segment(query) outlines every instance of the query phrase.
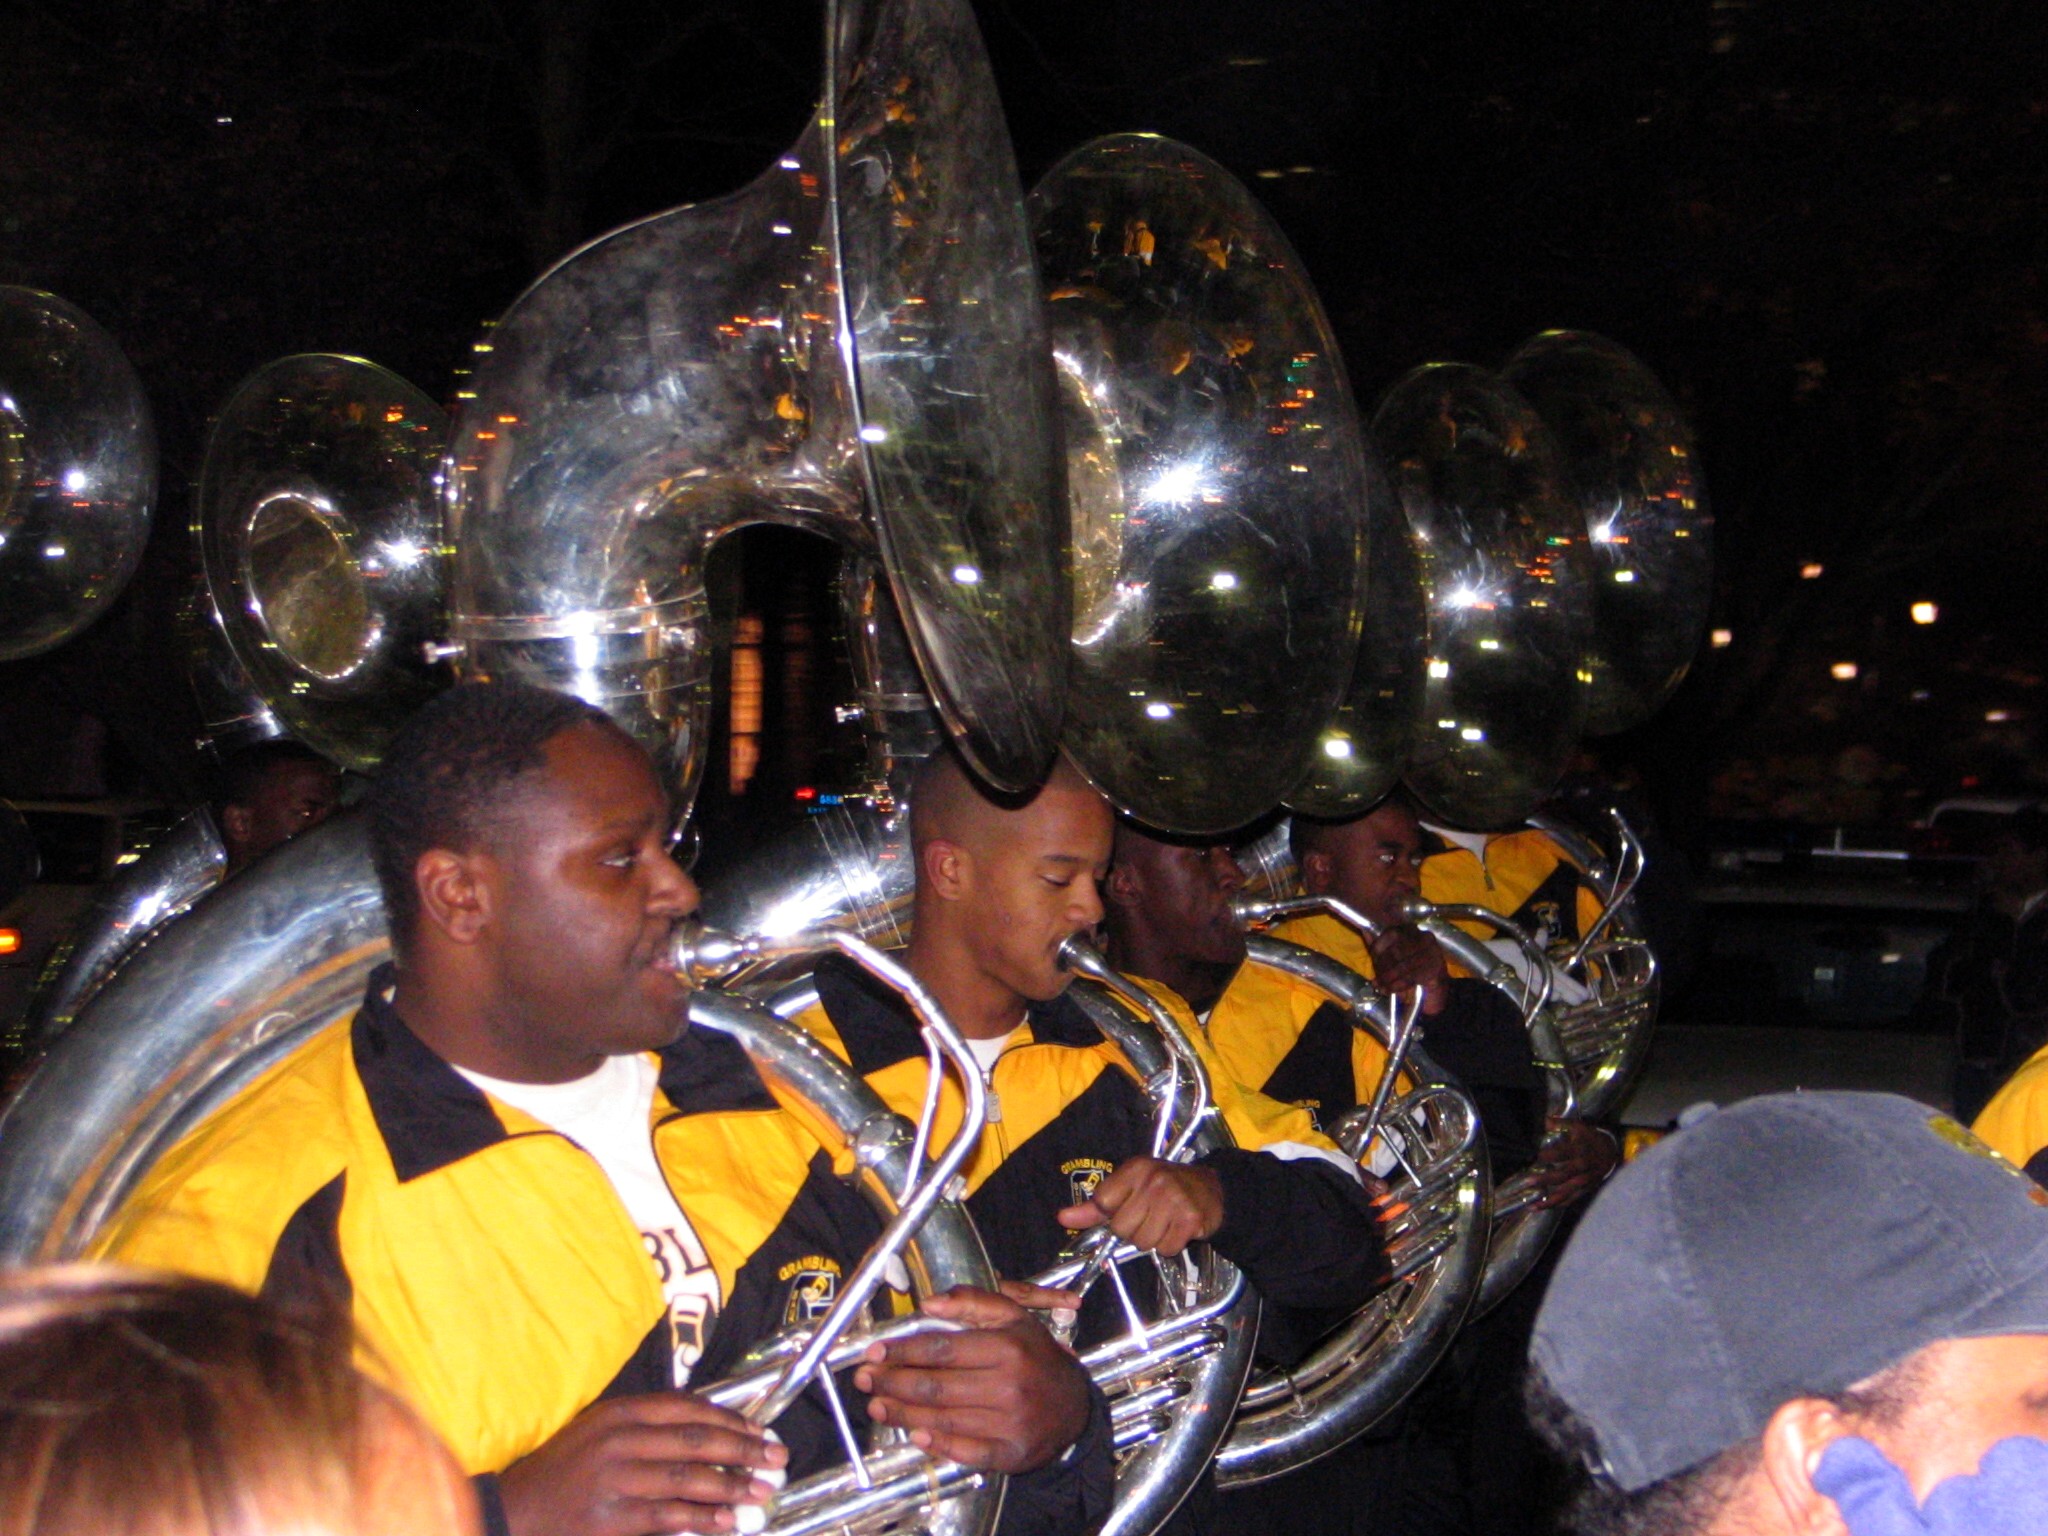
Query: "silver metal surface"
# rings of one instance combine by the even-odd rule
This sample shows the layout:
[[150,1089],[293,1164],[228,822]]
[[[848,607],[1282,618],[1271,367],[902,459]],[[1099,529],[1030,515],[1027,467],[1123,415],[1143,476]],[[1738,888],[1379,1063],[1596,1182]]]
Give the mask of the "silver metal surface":
[[1707,624],[1713,581],[1713,517],[1693,437],[1675,402],[1652,372],[1628,351],[1604,337],[1581,331],[1550,331],[1528,340],[1503,366],[1501,375],[1535,407],[1559,448],[1567,485],[1586,522],[1594,604],[1587,732],[1602,735],[1625,730],[1648,719],[1673,693],[1689,668]]
[[1557,1006],[1552,1010],[1561,1054],[1571,1063],[1578,1099],[1585,1116],[1599,1119],[1620,1108],[1647,1060],[1661,997],[1661,971],[1644,931],[1634,888],[1648,862],[1640,840],[1618,810],[1609,808],[1616,854],[1613,859],[1581,829],[1557,816],[1539,813],[1529,824],[1547,833],[1585,872],[1583,877],[1603,902],[1603,915],[1596,930],[1557,963],[1588,992],[1585,1000]]
[[1412,532],[1389,491],[1375,452],[1367,457],[1376,493],[1369,498],[1368,557],[1363,626],[1347,692],[1318,736],[1309,776],[1285,797],[1289,810],[1332,819],[1362,814],[1396,786],[1413,753],[1421,722],[1427,626],[1420,567]]
[[177,608],[174,623],[201,725],[197,746],[218,760],[242,746],[285,736],[285,728],[235,656],[201,573],[197,573]]
[[184,913],[221,883],[226,863],[225,850],[209,809],[202,807],[194,810],[97,891],[92,903],[59,948],[59,956],[30,1001],[24,1037],[32,1049],[42,1049],[62,1034],[101,987],[169,922]]
[[[1383,1418],[1417,1386],[1447,1349],[1477,1292],[1488,1253],[1489,1174],[1478,1118],[1470,1102],[1429,1058],[1424,1044],[1411,1044],[1406,1052],[1406,1072],[1418,1087],[1383,1106],[1385,1118],[1365,1112],[1400,1157],[1391,1184],[1402,1213],[1384,1228],[1392,1273],[1390,1284],[1292,1369],[1262,1371],[1249,1386],[1217,1463],[1219,1485],[1227,1488],[1262,1481],[1306,1464],[1336,1449]],[[1319,989],[1392,1052],[1396,1032],[1388,1000],[1370,982],[1317,952],[1261,934],[1251,934],[1247,962],[1290,974]],[[1366,1129],[1356,1145],[1344,1142],[1354,1157],[1363,1151]]]
[[398,376],[362,359],[309,353],[280,359],[257,370],[239,385],[216,419],[201,476],[194,524],[209,592],[234,657],[290,734],[346,767],[370,772],[399,725],[448,680],[446,669],[426,662],[421,649],[441,628],[446,571],[437,482],[449,419],[430,398]]
[[1591,606],[1583,521],[1567,497],[1556,449],[1532,407],[1493,374],[1461,364],[1433,364],[1413,371],[1391,389],[1376,412],[1372,432],[1416,539],[1426,599],[1428,640],[1421,724],[1405,780],[1432,810],[1457,826],[1495,828],[1518,824],[1554,786],[1580,737],[1586,709]]
[[1061,389],[1073,534],[1073,675],[1065,747],[1118,806],[1153,826],[1184,834],[1216,834],[1246,824],[1303,782],[1358,652],[1369,502],[1378,485],[1335,341],[1300,262],[1271,218],[1226,170],[1184,145],[1147,135],[1121,135],[1094,142],[1058,163],[1031,192],[1030,207]]
[[523,296],[484,340],[448,458],[449,529],[455,545],[451,631],[464,675],[514,675],[575,693],[605,708],[656,751],[686,804],[701,773],[711,662],[703,562],[710,543],[734,527],[767,520],[808,528],[881,561],[947,729],[979,776],[1005,791],[1032,788],[1048,769],[1058,739],[1067,665],[1066,518],[1051,368],[1014,163],[982,46],[965,0],[838,0],[826,20],[826,98],[797,145],[744,191],[627,226],[567,258]]
[[79,1014],[0,1118],[0,1263],[75,1259],[162,1153],[184,1132],[241,1088],[249,1062],[289,1050],[315,1030],[358,1007],[369,970],[387,955],[383,911],[355,813],[346,813],[290,842],[144,948]]
[[138,377],[112,338],[86,314],[53,294],[0,284],[0,662],[33,656],[65,642],[104,612],[132,577],[144,551],[157,484],[157,453],[151,414]]

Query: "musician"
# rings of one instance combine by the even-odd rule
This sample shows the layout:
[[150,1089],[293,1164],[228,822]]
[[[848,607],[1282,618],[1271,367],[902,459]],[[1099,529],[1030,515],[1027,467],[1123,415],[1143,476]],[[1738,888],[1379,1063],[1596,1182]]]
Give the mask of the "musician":
[[[922,764],[911,799],[916,879],[914,936],[905,960],[965,1035],[988,1081],[989,1123],[968,1171],[968,1205],[999,1273],[1018,1280],[1051,1267],[1073,1234],[1104,1224],[1139,1247],[1173,1256],[1200,1239],[1238,1266],[1270,1302],[1355,1310],[1385,1278],[1385,1263],[1367,1194],[1346,1160],[1301,1117],[1251,1104],[1221,1070],[1212,1071],[1217,1102],[1240,1145],[1182,1164],[1150,1157],[1152,1109],[1129,1065],[1066,993],[1070,978],[1056,956],[1067,937],[1092,930],[1104,914],[1097,887],[1111,865],[1113,816],[1105,799],[1062,759],[1040,791],[1019,806],[998,805],[979,791],[948,751]],[[915,1115],[925,1097],[926,1053],[909,1013],[850,966],[828,960],[816,972],[819,1003],[800,1020],[853,1066],[899,1111]],[[1109,1285],[1090,1293],[1079,1318],[1082,1342],[1114,1330],[1119,1318]],[[1180,1518],[1199,1526],[1209,1494],[1207,1478]],[[1285,1141],[1317,1151],[1288,1159],[1251,1150]]]
[[[1549,834],[1534,826],[1503,833],[1471,832],[1432,822],[1424,828],[1433,843],[1421,865],[1419,888],[1421,898],[1437,905],[1476,905],[1509,918],[1542,947],[1575,944],[1597,921],[1604,907],[1593,890],[1581,878],[1581,870]],[[1520,946],[1477,924],[1462,924],[1526,978],[1530,963]],[[1560,973],[1552,975],[1553,999],[1567,1004],[1585,1000],[1588,990],[1575,977]]]
[[[1369,941],[1333,917],[1318,914],[1293,920],[1277,928],[1276,935],[1328,955],[1398,995],[1421,988],[1421,1019],[1427,1049],[1471,1092],[1480,1109],[1496,1179],[1535,1163],[1534,1179],[1544,1187],[1543,1204],[1562,1207],[1581,1199],[1611,1172],[1618,1155],[1613,1137],[1593,1126],[1545,1115],[1541,1085],[1517,1011],[1495,987],[1476,978],[1451,975],[1442,947],[1407,917],[1407,905],[1418,897],[1428,862],[1415,806],[1397,791],[1365,815],[1342,823],[1295,817],[1290,841],[1308,893],[1335,897],[1380,928],[1381,936]],[[1378,1077],[1378,1050],[1353,1044],[1353,1081],[1325,1070],[1310,1086],[1341,1109],[1367,1100]],[[1333,1007],[1314,1034],[1306,1028],[1290,1057],[1280,1060],[1275,1073],[1301,1068],[1337,1029],[1356,1035]],[[1249,1051],[1239,1040],[1256,1038],[1252,1024],[1233,1009],[1218,1020],[1231,1049]]]
[[1894,1095],[1812,1092],[1766,1096],[1707,1114],[1645,1153],[1596,1198],[1557,1266],[1531,1345],[1530,1407],[1544,1437],[1583,1486],[1563,1528],[1580,1536],[2019,1536],[2048,1526],[2048,1218],[2041,1194],[1954,1121]]
[[[1571,1207],[1597,1189],[1619,1162],[1615,1138],[1585,1121],[1549,1116],[1518,1011],[1488,982],[1450,974],[1441,945],[1409,920],[1406,906],[1420,894],[1425,865],[1423,832],[1414,805],[1398,792],[1361,817],[1339,823],[1295,817],[1290,837],[1306,890],[1343,901],[1382,930],[1370,943],[1337,919],[1319,914],[1283,924],[1278,936],[1320,951],[1399,994],[1420,988],[1423,1041],[1433,1057],[1460,1079],[1479,1109],[1496,1182],[1526,1168],[1544,1207]],[[1412,1527],[1519,1536],[1538,1522],[1536,1453],[1520,1411],[1520,1362],[1548,1270],[1542,1262],[1491,1312],[1462,1329],[1446,1360],[1420,1389],[1398,1431],[1415,1470],[1396,1495],[1406,1508],[1373,1529],[1401,1533]],[[1331,1037],[1350,1026],[1334,1008],[1309,1024],[1268,1082],[1344,1104],[1366,1099],[1379,1076],[1375,1053],[1354,1050],[1350,1081],[1335,1058]],[[1285,1032],[1226,998],[1211,1019],[1222,1049],[1276,1056]],[[1307,1081],[1280,1076],[1281,1070],[1302,1071]]]
[[224,878],[231,878],[270,850],[325,821],[339,805],[340,773],[327,759],[296,741],[282,739],[255,743],[236,752],[225,765],[215,816],[227,857]]
[[[629,1536],[726,1530],[771,1492],[763,1474],[804,1474],[838,1455],[824,1405],[801,1399],[774,1426],[787,1447],[680,1388],[728,1375],[751,1345],[826,1303],[880,1226],[726,1036],[686,1030],[688,985],[666,962],[673,925],[696,908],[697,890],[669,855],[670,804],[645,753],[600,712],[566,695],[512,684],[459,686],[431,703],[396,739],[370,797],[371,841],[395,946],[353,1018],[322,1030],[166,1155],[107,1231],[100,1252],[139,1265],[198,1274],[284,1300],[321,1293],[348,1298],[367,1354],[436,1427],[477,1482],[491,1530],[521,1536]],[[1106,1511],[1111,1483],[1105,1408],[1076,1364],[1025,1311],[990,1293],[959,1291],[927,1304],[969,1331],[888,1345],[856,1374],[872,1417],[907,1428],[938,1454],[1005,1472],[1045,1471],[1013,1482],[1006,1513],[1012,1530],[1081,1529]]]

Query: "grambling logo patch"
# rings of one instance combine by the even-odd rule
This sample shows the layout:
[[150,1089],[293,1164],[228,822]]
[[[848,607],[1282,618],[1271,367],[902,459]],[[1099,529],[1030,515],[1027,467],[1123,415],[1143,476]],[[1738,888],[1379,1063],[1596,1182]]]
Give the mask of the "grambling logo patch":
[[841,1265],[829,1256],[806,1255],[782,1265],[777,1272],[777,1280],[789,1286],[785,1308],[784,1326],[794,1326],[816,1322],[827,1313],[836,1297],[843,1271]]
[[1061,1164],[1060,1171],[1069,1179],[1070,1204],[1079,1205],[1091,1199],[1104,1178],[1114,1167],[1110,1162],[1097,1158],[1078,1158]]

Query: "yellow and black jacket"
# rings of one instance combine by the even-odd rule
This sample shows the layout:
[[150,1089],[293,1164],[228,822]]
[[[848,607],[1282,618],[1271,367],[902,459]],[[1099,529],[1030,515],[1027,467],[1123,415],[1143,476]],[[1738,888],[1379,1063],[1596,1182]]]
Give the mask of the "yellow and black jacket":
[[[1469,904],[1509,917],[1528,932],[1550,941],[1577,942],[1603,910],[1598,898],[1580,878],[1580,870],[1549,835],[1533,827],[1490,837],[1483,856],[1439,839],[1420,867],[1422,899],[1435,904]],[[1494,933],[1480,925],[1460,924],[1479,938],[1493,938]]]
[[[1055,1221],[1056,1211],[1087,1199],[1103,1176],[1128,1159],[1151,1151],[1152,1110],[1132,1067],[1069,996],[1028,1007],[1026,1022],[990,1070],[990,1119],[968,1172],[968,1206],[998,1273],[1025,1279],[1051,1267],[1071,1235]],[[1222,1183],[1226,1220],[1210,1241],[1271,1304],[1346,1315],[1364,1303],[1388,1272],[1369,1197],[1355,1177],[1317,1156],[1284,1160],[1249,1148],[1299,1146],[1335,1151],[1300,1111],[1241,1091],[1211,1054],[1208,1064],[1218,1105],[1240,1146],[1209,1153],[1200,1160]],[[820,963],[816,976],[820,1002],[798,1020],[865,1077],[892,1108],[914,1120],[922,1109],[927,1071],[924,1040],[899,997],[835,956]],[[1113,1288],[1101,1284],[1084,1301],[1076,1338],[1083,1349],[1121,1330]],[[1206,1530],[1214,1515],[1213,1469],[1206,1470],[1160,1536]],[[958,1125],[962,1101],[948,1078],[934,1135],[939,1143]],[[1175,1012],[1199,1050],[1202,1032],[1183,1001],[1162,986],[1140,982]],[[1260,1343],[1279,1337],[1282,1359],[1308,1344],[1269,1312]],[[1141,1304],[1151,1296],[1146,1266],[1124,1271]]]
[[[1086,1199],[1104,1174],[1151,1149],[1152,1109],[1131,1066],[1069,997],[1029,1007],[1026,1023],[991,1070],[991,1117],[968,1171],[968,1205],[1000,1274],[1025,1279],[1051,1266],[1071,1235],[1054,1220],[1056,1211]],[[1385,1259],[1368,1198],[1356,1179],[1324,1159],[1264,1156],[1255,1149],[1289,1143],[1334,1151],[1301,1112],[1241,1091],[1211,1057],[1217,1103],[1240,1146],[1202,1157],[1224,1186],[1225,1221],[1211,1245],[1239,1268],[1267,1299],[1284,1305],[1353,1309],[1364,1302],[1385,1276]],[[900,999],[836,957],[817,969],[819,1003],[799,1020],[862,1075],[893,1108],[915,1119],[922,1106],[927,1071],[923,1039]],[[1178,996],[1146,984],[1180,1016],[1199,1049],[1202,1030]],[[948,1081],[935,1138],[958,1125],[959,1097]],[[1082,1336],[1087,1338],[1092,1317],[1084,1312]]]
[[[172,1149],[102,1235],[98,1257],[207,1277],[286,1300],[315,1293],[347,1300],[369,1365],[412,1400],[478,1482],[492,1529],[503,1529],[493,1475],[545,1442],[598,1398],[670,1388],[672,1370],[663,1292],[638,1230],[598,1163],[569,1139],[479,1090],[416,1037],[390,1007],[391,969],[376,972],[356,1016],[323,1031]],[[864,1201],[833,1174],[832,1159],[771,1096],[741,1049],[724,1035],[693,1029],[663,1055],[649,1132],[673,1192],[717,1270],[723,1301],[692,1378],[707,1383],[731,1373],[747,1349],[786,1324],[814,1316],[877,1235],[880,1224]],[[1087,1438],[1065,1462],[1013,1482],[1003,1529],[1072,1530],[1106,1514],[1111,1476],[1105,1419],[1100,1401]],[[824,1404],[805,1398],[777,1421],[798,1477],[841,1457]]]
[[1994,1095],[1971,1127],[1977,1136],[2044,1185],[2048,1185],[2048,1047],[2032,1055]]
[[[1325,1126],[1356,1105],[1370,1102],[1385,1066],[1386,1053],[1374,1036],[1353,1026],[1345,1012],[1318,989],[1284,972],[1246,961],[1209,1014],[1209,1035],[1215,1049],[1239,1081],[1257,1085],[1265,1095],[1309,1108]],[[1422,1021],[1422,1043],[1428,1054],[1467,1090],[1479,1111],[1496,1177],[1532,1163],[1544,1129],[1544,1086],[1517,1010],[1492,985],[1466,977],[1452,977],[1445,1011]],[[1374,976],[1371,956],[1359,934],[1335,918],[1319,914],[1293,920],[1275,929],[1275,937],[1315,950],[1365,977]]]

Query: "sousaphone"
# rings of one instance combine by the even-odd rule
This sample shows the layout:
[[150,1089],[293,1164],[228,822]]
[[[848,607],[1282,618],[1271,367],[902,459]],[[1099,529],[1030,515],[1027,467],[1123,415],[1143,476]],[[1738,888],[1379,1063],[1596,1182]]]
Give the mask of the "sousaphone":
[[712,660],[703,560],[712,541],[745,523],[780,522],[822,533],[880,567],[946,732],[983,780],[1019,792],[1042,779],[1059,741],[1068,645],[1064,499],[1051,372],[1014,163],[983,48],[965,0],[837,0],[827,21],[825,101],[798,142],[746,190],[630,225],[573,254],[537,282],[488,334],[447,457],[448,527],[455,546],[449,637],[464,676],[512,676],[575,693],[603,707],[656,751],[685,803],[699,780]]
[[218,632],[282,729],[345,767],[368,772],[403,719],[448,681],[422,650],[440,630],[446,579],[437,479],[449,426],[446,414],[415,386],[370,362],[346,356],[310,354],[283,358],[258,369],[238,386],[215,420],[201,476],[194,528]]
[[1118,806],[1154,828],[1210,836],[1238,828],[1274,807],[1308,775],[1322,730],[1346,689],[1359,639],[1369,518],[1389,515],[1332,331],[1298,257],[1268,214],[1222,166],[1174,140],[1128,133],[1098,140],[1065,157],[1032,189],[1030,210],[1058,368],[1073,524],[1072,692],[1064,744],[1076,763]]
[[1421,724],[1404,780],[1434,813],[1461,827],[1497,828],[1520,823],[1554,787],[1581,735],[1587,703],[1590,612],[1584,526],[1568,498],[1558,452],[1536,411],[1496,375],[1462,364],[1430,364],[1407,375],[1381,400],[1372,431],[1417,543],[1427,612]]
[[1705,628],[1712,591],[1712,515],[1693,437],[1675,402],[1650,370],[1622,346],[1588,331],[1544,331],[1523,345],[1502,368],[1502,377],[1531,403],[1557,443],[1567,488],[1585,522],[1592,597],[1588,733],[1609,734],[1640,724],[1659,708],[1683,680]]
[[147,400],[131,365],[111,337],[86,314],[53,294],[0,284],[0,662],[36,655],[58,646],[94,621],[118,596],[142,560],[157,483],[156,441]]

